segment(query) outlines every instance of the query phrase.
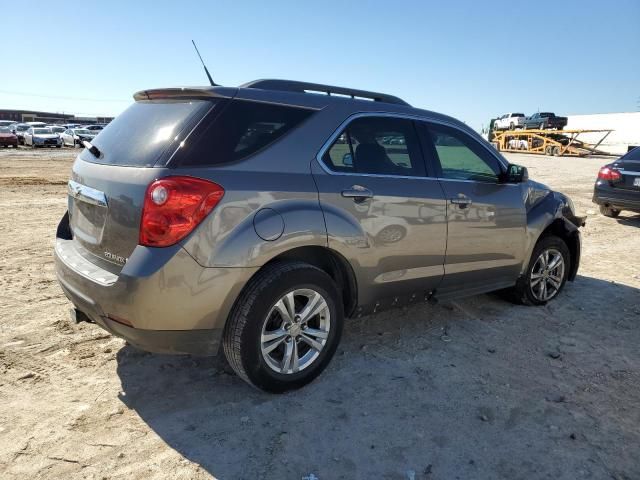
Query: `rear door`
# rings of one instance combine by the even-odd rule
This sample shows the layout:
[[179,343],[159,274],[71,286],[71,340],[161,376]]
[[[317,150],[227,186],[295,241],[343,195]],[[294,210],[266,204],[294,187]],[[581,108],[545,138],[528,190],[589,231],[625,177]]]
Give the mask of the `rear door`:
[[495,155],[485,146],[466,132],[455,127],[433,123],[421,123],[421,130],[425,150],[433,160],[446,197],[448,230],[444,280],[438,290],[439,297],[451,292],[463,292],[488,291],[515,283],[523,261],[526,232],[526,215],[521,185],[500,183],[499,176],[503,168]]
[[353,266],[358,279],[358,300],[361,305],[372,304],[380,299],[420,292],[425,293],[434,289],[442,279],[446,239],[446,205],[442,188],[436,178],[428,177],[413,120],[389,116],[368,115],[355,118],[344,127],[321,152],[319,161],[313,168],[321,205],[325,216],[329,246],[347,258]]
[[180,146],[196,121],[201,118],[212,106],[212,101],[182,99],[178,100],[165,99],[153,101],[138,101],[113,120],[91,143],[99,149],[99,154],[95,155],[86,149],[82,151],[74,163],[68,189],[68,210],[73,240],[81,254],[89,254],[112,263],[116,271],[120,268],[138,244],[141,214],[146,188],[153,180],[169,174],[166,168],[157,167]]

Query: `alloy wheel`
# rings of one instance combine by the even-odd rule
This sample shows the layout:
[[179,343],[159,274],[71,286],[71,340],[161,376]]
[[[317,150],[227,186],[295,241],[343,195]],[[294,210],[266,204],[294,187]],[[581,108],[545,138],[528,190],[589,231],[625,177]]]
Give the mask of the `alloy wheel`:
[[563,283],[565,270],[565,263],[561,252],[554,248],[549,248],[541,252],[534,265],[530,275],[530,283],[531,291],[535,298],[540,301],[545,302],[557,295]]
[[268,366],[274,371],[280,374],[292,374],[302,371],[315,362],[326,345],[331,326],[330,310],[326,300],[321,294],[314,290],[306,288],[289,291],[275,303],[270,310],[264,322],[260,339],[262,356]]

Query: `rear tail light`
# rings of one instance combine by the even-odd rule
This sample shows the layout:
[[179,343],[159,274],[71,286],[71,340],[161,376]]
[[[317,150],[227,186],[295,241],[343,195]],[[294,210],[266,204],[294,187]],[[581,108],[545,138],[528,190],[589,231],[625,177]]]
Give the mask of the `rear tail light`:
[[192,177],[172,176],[152,182],[148,187],[145,194],[139,238],[140,245],[155,247],[165,247],[173,245],[185,237],[212,211],[222,198],[225,190],[219,185],[213,182]]
[[621,179],[622,177],[619,171],[609,166],[605,166],[600,169],[598,174],[598,178],[602,180],[612,181],[616,181]]

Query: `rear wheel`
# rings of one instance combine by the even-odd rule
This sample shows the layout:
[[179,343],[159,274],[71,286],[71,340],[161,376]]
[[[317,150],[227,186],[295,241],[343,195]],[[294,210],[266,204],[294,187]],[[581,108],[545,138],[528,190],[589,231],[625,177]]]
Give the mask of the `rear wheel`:
[[518,281],[515,287],[510,291],[512,299],[516,302],[528,305],[543,305],[557,296],[565,286],[568,277],[571,259],[567,245],[561,238],[550,235],[541,238],[534,248],[526,272]]
[[560,156],[561,154],[561,150],[559,146],[554,146],[552,150],[553,155],[556,156]]
[[267,267],[252,280],[236,302],[228,321],[223,338],[224,353],[233,370],[242,378],[253,386],[266,391],[277,393],[299,388],[310,382],[324,370],[334,354],[340,339],[343,325],[343,310],[340,294],[331,277],[316,267],[300,262],[274,264]]
[[551,145],[547,145],[545,148],[545,155],[549,156],[553,156],[553,146]]
[[599,210],[602,215],[607,217],[614,218],[618,217],[621,211],[622,210],[615,209],[609,206],[601,205],[600,204],[599,209]]

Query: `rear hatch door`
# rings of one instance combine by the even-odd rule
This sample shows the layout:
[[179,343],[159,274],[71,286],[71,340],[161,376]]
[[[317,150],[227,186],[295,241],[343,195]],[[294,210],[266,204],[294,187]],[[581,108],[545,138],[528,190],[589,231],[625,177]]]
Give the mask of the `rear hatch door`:
[[139,101],[132,105],[102,130],[91,142],[98,149],[98,153],[93,153],[86,149],[79,155],[74,164],[68,190],[68,206],[71,231],[78,251],[88,258],[97,258],[96,263],[108,262],[112,266],[111,271],[119,271],[138,244],[140,221],[146,188],[153,180],[168,175],[171,171],[165,167],[168,160],[187,139],[195,124],[215,106],[215,101],[186,99],[172,100],[163,99],[150,101]]

